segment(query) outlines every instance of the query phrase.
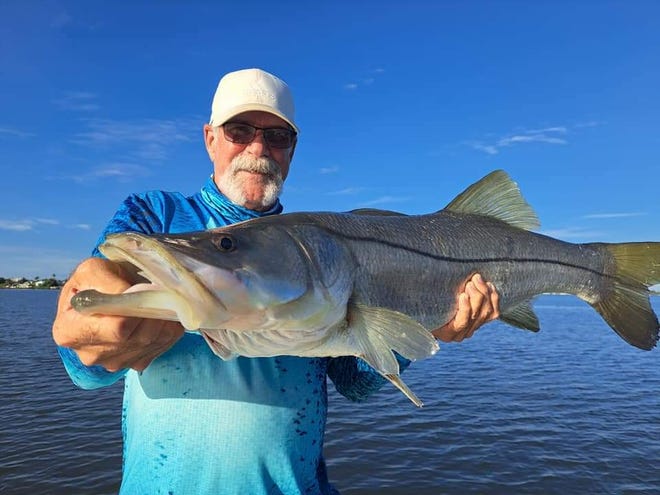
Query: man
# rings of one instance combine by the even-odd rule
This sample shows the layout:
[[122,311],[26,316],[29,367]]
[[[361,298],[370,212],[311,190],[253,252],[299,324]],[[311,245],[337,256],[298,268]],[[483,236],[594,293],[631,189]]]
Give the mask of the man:
[[[327,406],[326,375],[341,393],[353,400],[362,400],[385,384],[385,380],[361,360],[353,357],[329,358],[304,358],[300,357],[246,358],[224,361],[214,355],[199,333],[187,332],[176,322],[112,316],[83,316],[71,308],[70,299],[77,291],[92,288],[109,293],[121,293],[133,284],[132,276],[121,266],[101,258],[96,248],[93,257],[80,263],[62,290],[52,333],[68,373],[78,386],[89,389],[107,386],[124,377],[125,387],[123,416],[124,466],[121,494],[185,493],[220,493],[261,494],[336,493],[327,480],[322,453]],[[214,172],[198,194],[191,196],[155,191],[128,196],[99,239],[99,243],[111,232],[129,231],[174,233],[212,228],[283,211],[278,198],[296,146],[298,129],[295,123],[293,99],[287,85],[277,77],[256,68],[229,73],[221,79],[213,100],[210,124],[203,126],[206,146]],[[442,341],[459,341],[471,336],[480,325],[497,317],[497,292],[477,275],[467,282],[455,319],[433,333]]]

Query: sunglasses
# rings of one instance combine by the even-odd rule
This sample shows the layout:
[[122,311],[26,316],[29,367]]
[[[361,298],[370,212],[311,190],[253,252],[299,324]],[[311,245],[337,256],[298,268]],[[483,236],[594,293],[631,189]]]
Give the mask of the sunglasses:
[[264,128],[253,126],[249,124],[237,122],[229,122],[222,125],[224,132],[225,139],[231,142],[239,144],[250,144],[255,138],[258,129],[263,132],[264,140],[269,147],[280,149],[286,149],[292,147],[297,133],[291,129],[274,127],[272,128]]

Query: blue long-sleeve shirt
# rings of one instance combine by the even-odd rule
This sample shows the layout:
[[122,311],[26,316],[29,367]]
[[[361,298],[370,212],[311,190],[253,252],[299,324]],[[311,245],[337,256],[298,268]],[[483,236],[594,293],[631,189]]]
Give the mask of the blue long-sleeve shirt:
[[[84,366],[71,349],[58,348],[64,364],[73,381],[82,388],[91,389],[110,385],[123,377],[125,381],[122,421],[124,445],[124,463],[121,493],[129,495],[150,494],[332,494],[337,492],[328,482],[322,452],[327,410],[326,375],[332,379],[338,391],[353,401],[362,400],[382,386],[385,380],[362,360],[351,357],[329,358],[308,358],[289,356],[265,358],[245,358],[223,361],[213,353],[199,334],[188,331],[172,348],[152,362],[144,372],[125,370],[112,373],[99,366]],[[154,191],[128,196],[99,238],[99,245],[109,233],[127,231],[150,233],[175,233],[219,227],[258,216],[281,213],[283,207],[278,203],[268,212],[255,212],[233,204],[219,192],[210,178],[200,192],[190,197],[177,193]]]

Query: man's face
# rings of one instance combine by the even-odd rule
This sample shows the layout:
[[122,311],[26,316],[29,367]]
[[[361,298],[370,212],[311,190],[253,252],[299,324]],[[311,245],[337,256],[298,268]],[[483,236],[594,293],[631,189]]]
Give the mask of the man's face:
[[[206,147],[210,158],[214,165],[214,180],[220,191],[237,204],[256,210],[265,210],[272,206],[279,195],[283,180],[287,177],[295,143],[288,149],[275,148],[267,144],[261,130],[257,131],[254,139],[248,145],[231,142],[225,138],[223,129],[205,125],[204,130]],[[262,128],[290,128],[284,120],[272,114],[259,111],[249,111],[231,118],[229,122],[239,122]]]

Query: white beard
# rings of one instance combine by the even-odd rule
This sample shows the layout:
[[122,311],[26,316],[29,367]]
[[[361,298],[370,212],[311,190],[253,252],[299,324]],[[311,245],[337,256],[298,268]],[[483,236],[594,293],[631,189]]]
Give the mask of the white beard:
[[256,158],[248,155],[240,154],[232,159],[230,166],[221,176],[215,178],[219,189],[227,198],[238,205],[245,206],[248,201],[245,189],[246,181],[251,180],[247,175],[239,173],[242,171],[261,174],[263,193],[261,199],[257,198],[252,201],[258,201],[257,207],[252,205],[252,209],[261,211],[266,210],[276,202],[282,190],[283,182],[280,168],[276,161],[268,157]]

